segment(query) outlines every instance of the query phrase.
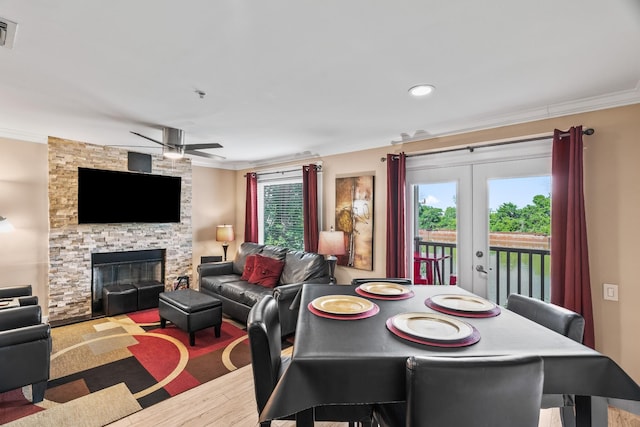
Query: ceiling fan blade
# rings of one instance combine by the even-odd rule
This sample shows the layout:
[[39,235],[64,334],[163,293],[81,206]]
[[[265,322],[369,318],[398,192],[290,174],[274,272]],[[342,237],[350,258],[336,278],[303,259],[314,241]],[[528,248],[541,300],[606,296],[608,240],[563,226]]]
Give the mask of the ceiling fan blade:
[[218,143],[205,143],[203,144],[185,144],[184,146],[186,150],[209,149],[212,148],[222,148],[222,145]]
[[170,147],[170,146],[164,143],[154,139],[141,134],[133,131],[129,131],[133,134],[138,136],[156,143],[161,145],[163,146]]
[[222,156],[207,153],[194,150],[185,150],[185,154],[194,155],[213,159],[224,160],[227,158]]

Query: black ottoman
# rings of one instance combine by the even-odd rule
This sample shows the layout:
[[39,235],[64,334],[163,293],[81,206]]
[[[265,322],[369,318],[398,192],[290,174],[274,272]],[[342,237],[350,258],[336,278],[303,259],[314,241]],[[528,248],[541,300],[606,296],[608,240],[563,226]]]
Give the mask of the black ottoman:
[[102,296],[102,300],[105,313],[107,316],[111,316],[123,313],[132,312],[138,310],[138,300],[136,287],[131,284],[114,284],[103,287]]
[[222,321],[222,303],[218,299],[191,289],[182,289],[171,292],[163,292],[159,294],[159,312],[161,323],[161,328],[165,328],[167,320],[171,321],[176,327],[189,333],[189,341],[191,346],[195,346],[195,331],[211,327],[215,327],[215,336],[220,338],[220,332]]
[[137,289],[137,299],[138,310],[142,310],[147,309],[158,307],[159,294],[165,291],[165,288],[163,284],[157,281],[148,281],[146,282],[134,283],[134,285]]

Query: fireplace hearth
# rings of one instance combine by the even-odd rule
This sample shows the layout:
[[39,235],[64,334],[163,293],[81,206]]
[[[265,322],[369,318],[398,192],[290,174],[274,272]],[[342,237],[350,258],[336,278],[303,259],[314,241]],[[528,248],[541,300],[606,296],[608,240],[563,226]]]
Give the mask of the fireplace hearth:
[[102,298],[103,287],[114,284],[133,284],[147,282],[153,282],[164,283],[165,277],[165,249],[155,249],[151,250],[145,250],[99,253],[93,253],[91,257],[92,277],[92,318],[105,315]]

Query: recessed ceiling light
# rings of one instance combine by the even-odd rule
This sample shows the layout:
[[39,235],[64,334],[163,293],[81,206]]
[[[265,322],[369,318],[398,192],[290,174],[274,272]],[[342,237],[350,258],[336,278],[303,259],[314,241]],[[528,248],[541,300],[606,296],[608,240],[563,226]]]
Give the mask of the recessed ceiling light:
[[417,85],[412,87],[408,90],[411,95],[415,97],[420,97],[428,95],[434,91],[435,87],[431,85],[421,84],[422,85]]

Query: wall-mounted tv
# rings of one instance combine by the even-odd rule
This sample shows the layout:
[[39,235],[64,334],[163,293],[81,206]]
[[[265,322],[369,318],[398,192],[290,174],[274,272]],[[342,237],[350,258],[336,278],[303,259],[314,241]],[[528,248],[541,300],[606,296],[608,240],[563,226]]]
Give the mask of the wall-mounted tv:
[[180,223],[181,193],[181,177],[83,168],[78,168],[78,224],[107,223]]

